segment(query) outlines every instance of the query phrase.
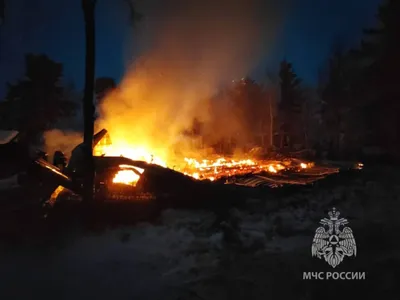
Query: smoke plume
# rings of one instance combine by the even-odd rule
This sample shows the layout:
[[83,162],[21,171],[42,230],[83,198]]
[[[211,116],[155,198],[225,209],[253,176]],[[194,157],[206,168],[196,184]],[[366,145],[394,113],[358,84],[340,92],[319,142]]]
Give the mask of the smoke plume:
[[83,138],[82,134],[78,132],[68,131],[64,131],[56,129],[55,130],[51,130],[44,133],[45,145],[45,150],[49,155],[49,159],[51,160],[53,159],[53,155],[55,151],[61,151],[70,158],[71,153],[75,146],[76,146],[82,142]]
[[210,100],[220,87],[231,81],[248,75],[272,47],[276,31],[280,23],[281,11],[276,1],[239,0],[233,1],[222,0],[190,1],[166,1],[151,0],[137,3],[137,9],[145,16],[135,30],[135,34],[129,48],[135,54],[134,64],[130,66],[118,89],[108,95],[101,106],[101,118],[96,124],[98,128],[106,128],[110,133],[113,144],[122,147],[142,147],[169,161],[175,155],[177,150],[193,151],[193,144],[183,140],[182,131],[190,127],[195,118],[207,123],[217,119],[221,127],[214,131],[221,135],[239,123],[226,112],[228,108],[219,103],[218,114],[211,113]]

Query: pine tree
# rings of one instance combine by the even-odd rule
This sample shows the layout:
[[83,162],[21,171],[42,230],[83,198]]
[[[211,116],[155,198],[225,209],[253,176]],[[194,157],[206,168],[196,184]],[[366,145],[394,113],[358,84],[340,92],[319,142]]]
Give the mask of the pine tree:
[[280,105],[281,129],[281,147],[283,147],[286,139],[289,138],[289,147],[293,146],[296,141],[302,143],[304,142],[304,138],[303,133],[300,133],[298,129],[301,128],[302,116],[301,114],[303,101],[303,95],[301,85],[301,80],[294,71],[292,64],[285,60],[281,62],[279,74],[280,82]]
[[281,62],[279,75],[280,79],[281,94],[281,98],[280,107],[286,112],[292,112],[299,113],[301,110],[301,80],[294,71],[292,64],[285,60]]
[[45,55],[28,54],[25,58],[25,77],[14,84],[8,84],[5,105],[4,117],[8,117],[9,126],[26,133],[33,138],[44,131],[49,129],[62,117],[67,117],[72,116],[77,108],[77,103],[68,98],[67,89],[62,85],[63,65],[52,60]]
[[400,148],[400,118],[397,117],[400,110],[400,90],[398,87],[398,73],[400,69],[400,17],[400,1],[396,0],[388,0],[379,7],[377,18],[380,25],[376,28],[364,30],[365,36],[360,48],[355,52],[355,56],[365,64],[363,71],[364,77],[364,97],[366,101],[364,109],[367,119],[373,124],[375,131],[375,136],[381,140],[378,141],[381,146],[394,150],[396,154]]

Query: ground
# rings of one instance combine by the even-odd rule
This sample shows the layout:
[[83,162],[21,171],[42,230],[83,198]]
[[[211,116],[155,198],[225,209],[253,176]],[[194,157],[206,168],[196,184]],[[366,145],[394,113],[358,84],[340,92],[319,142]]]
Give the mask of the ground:
[[[211,227],[214,217],[213,213],[204,211],[165,210],[162,214],[161,221],[155,224],[144,223],[94,232],[82,232],[79,226],[68,224],[56,237],[52,236],[42,243],[34,243],[29,239],[21,244],[18,240],[2,239],[0,251],[0,299],[208,299],[332,299],[363,298],[398,299],[399,291],[397,284],[400,280],[400,246],[397,234],[399,228],[400,175],[394,166],[368,166],[361,172],[331,177],[309,188],[296,189],[270,194],[259,193],[248,198],[247,209],[231,211],[231,224],[238,224],[239,230],[216,230]],[[357,243],[357,257],[344,257],[343,262],[333,270],[325,261],[311,256],[311,243],[319,221],[334,206],[341,212],[341,216],[348,219]],[[303,280],[303,272],[366,272],[366,280]],[[30,226],[28,220],[18,228],[28,231]],[[8,228],[2,221],[2,233],[11,232],[12,228]]]

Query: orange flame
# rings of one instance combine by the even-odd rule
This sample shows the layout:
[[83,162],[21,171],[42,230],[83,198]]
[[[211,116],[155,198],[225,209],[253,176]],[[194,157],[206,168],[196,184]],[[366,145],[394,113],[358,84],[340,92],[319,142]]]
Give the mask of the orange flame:
[[282,164],[265,161],[258,161],[253,159],[233,160],[229,160],[225,158],[219,158],[214,161],[212,160],[206,160],[198,161],[193,158],[185,158],[187,165],[183,170],[184,174],[194,177],[196,179],[207,179],[213,181],[222,177],[225,177],[250,173],[264,171],[272,173],[277,173],[285,168]]
[[140,175],[135,172],[134,170],[138,171],[141,175],[144,171],[144,170],[140,168],[132,166],[126,165],[120,165],[121,170],[118,171],[115,175],[113,179],[113,183],[125,184],[127,185],[136,186],[137,183],[140,178]]
[[119,170],[113,179],[113,183],[121,183],[129,185],[135,186],[140,177],[140,176],[131,170]]
[[94,156],[121,156],[129,158],[133,160],[138,160],[159,165],[164,167],[168,167],[165,161],[159,157],[155,157],[150,150],[145,147],[136,147],[130,148],[129,145],[119,147],[114,145],[97,145],[94,149]]

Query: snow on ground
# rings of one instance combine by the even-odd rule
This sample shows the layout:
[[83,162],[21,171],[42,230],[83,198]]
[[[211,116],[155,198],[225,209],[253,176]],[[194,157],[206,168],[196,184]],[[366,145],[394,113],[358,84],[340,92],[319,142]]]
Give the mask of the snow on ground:
[[[0,257],[0,299],[7,299],[111,299],[268,299],[313,299],[318,295],[326,295],[325,287],[316,290],[300,280],[303,271],[319,271],[311,268],[327,268],[326,263],[311,257],[311,242],[319,221],[334,205],[349,221],[359,247],[359,258],[345,260],[342,264],[362,271],[365,262],[372,265],[375,261],[377,267],[369,272],[374,279],[378,274],[387,286],[382,284],[381,292],[392,287],[391,283],[395,275],[376,269],[391,259],[397,263],[399,259],[397,243],[374,248],[368,239],[374,239],[390,228],[400,228],[396,210],[399,206],[400,185],[392,170],[382,169],[380,173],[368,172],[335,183],[331,186],[316,186],[310,190],[292,195],[278,196],[275,200],[286,205],[271,212],[266,211],[265,199],[251,199],[251,205],[257,208],[250,211],[232,210],[232,220],[236,220],[238,225],[238,242],[227,243],[223,232],[210,230],[214,217],[211,212],[168,210],[162,214],[162,221],[157,225],[143,223],[133,227],[118,228],[99,234],[71,234],[62,245],[46,249],[28,248],[3,251]],[[388,231],[386,241],[393,238]],[[372,228],[379,228],[379,232],[373,232]],[[291,288],[284,288],[289,284]]]
[[[213,220],[213,214],[200,212],[196,213],[169,210],[163,213],[163,221],[161,225],[151,225],[145,223],[132,227],[109,230],[98,235],[76,236],[70,236],[64,244],[50,249],[20,249],[11,252],[5,251],[0,258],[0,299],[32,299],[37,297],[43,299],[83,299],[89,297],[97,299],[108,299],[114,295],[118,299],[168,299],[168,295],[172,296],[177,293],[182,293],[179,286],[180,278],[189,272],[200,263],[205,266],[215,263],[216,256],[212,254],[212,249],[217,248],[220,239],[212,235],[203,237],[195,235],[195,231],[203,231],[202,226],[209,226]],[[202,255],[197,253],[202,247],[206,253]]]

